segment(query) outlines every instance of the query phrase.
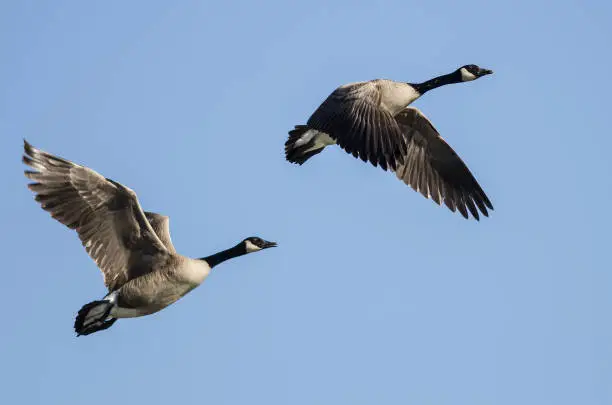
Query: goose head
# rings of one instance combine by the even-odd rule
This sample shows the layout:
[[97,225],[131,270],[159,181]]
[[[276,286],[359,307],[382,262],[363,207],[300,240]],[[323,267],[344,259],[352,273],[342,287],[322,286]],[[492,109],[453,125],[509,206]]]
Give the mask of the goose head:
[[227,260],[272,247],[278,246],[275,242],[267,241],[259,237],[253,236],[243,240],[236,245],[230,248],[200,259],[206,262],[210,268],[212,268]]
[[451,73],[436,77],[421,83],[408,83],[413,89],[417,91],[419,97],[425,93],[433,89],[446,85],[456,83],[460,83],[474,80],[486,75],[493,74],[492,70],[482,68],[473,64],[469,64],[461,67]]
[[252,236],[254,237],[249,237],[243,240],[241,243],[244,247],[245,253],[251,253],[265,249],[277,246],[277,243],[268,241],[256,236]]
[[473,64],[469,64],[461,67],[455,72],[460,79],[461,82],[471,81],[479,78],[486,75],[492,74],[494,72],[491,70],[482,68],[478,66]]

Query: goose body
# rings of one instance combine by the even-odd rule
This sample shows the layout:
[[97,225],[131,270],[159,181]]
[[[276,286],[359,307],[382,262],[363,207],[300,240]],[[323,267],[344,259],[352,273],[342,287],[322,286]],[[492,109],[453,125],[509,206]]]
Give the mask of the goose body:
[[492,72],[474,65],[466,65],[449,74],[437,77],[422,83],[413,84],[382,79],[345,84],[335,89],[311,116],[305,125],[298,125],[291,131],[285,145],[285,153],[287,161],[301,165],[311,157],[323,151],[325,147],[336,144],[356,158],[394,172],[398,178],[415,190],[439,204],[443,202],[453,212],[458,211],[467,219],[469,211],[475,219],[479,220],[479,212],[488,217],[487,208],[493,210],[492,204],[464,162],[445,141],[427,118],[418,109],[408,106],[429,90],[448,84],[474,80]]
[[212,268],[225,260],[274,246],[275,242],[268,242],[258,237],[250,237],[231,248],[201,259],[194,259],[178,254],[171,242],[168,217],[157,213],[143,211],[133,190],[88,168],[35,148],[25,141],[23,162],[34,170],[25,172],[26,176],[35,182],[28,186],[36,195],[35,200],[58,221],[76,231],[85,249],[101,270],[108,293],[103,299],[91,302],[82,307],[75,320],[76,335],[86,335],[110,327],[117,319],[143,316],[155,313],[172,304],[201,284],[210,273]]

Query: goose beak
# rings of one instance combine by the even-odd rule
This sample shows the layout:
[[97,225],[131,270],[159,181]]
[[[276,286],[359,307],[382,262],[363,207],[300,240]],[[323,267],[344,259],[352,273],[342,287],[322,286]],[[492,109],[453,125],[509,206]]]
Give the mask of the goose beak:
[[479,73],[480,73],[480,76],[489,75],[489,74],[493,74],[493,71],[488,69],[481,69]]
[[270,248],[272,247],[276,247],[278,243],[274,242],[265,241],[262,247],[262,249]]

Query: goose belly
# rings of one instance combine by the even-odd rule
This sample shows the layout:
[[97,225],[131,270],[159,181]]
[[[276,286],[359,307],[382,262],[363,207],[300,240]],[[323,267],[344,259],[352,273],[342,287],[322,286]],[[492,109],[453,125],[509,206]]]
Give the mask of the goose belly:
[[159,311],[175,302],[201,284],[211,271],[206,263],[201,263],[185,263],[181,270],[168,274],[151,274],[147,277],[132,280],[122,287],[118,292],[111,314],[114,318],[127,318],[148,315]]
[[187,283],[170,283],[153,289],[147,289],[146,293],[141,295],[125,294],[120,293],[119,298],[111,310],[110,315],[116,318],[125,318],[138,317],[152,314],[161,310],[174,303],[192,290],[197,287],[197,284]]

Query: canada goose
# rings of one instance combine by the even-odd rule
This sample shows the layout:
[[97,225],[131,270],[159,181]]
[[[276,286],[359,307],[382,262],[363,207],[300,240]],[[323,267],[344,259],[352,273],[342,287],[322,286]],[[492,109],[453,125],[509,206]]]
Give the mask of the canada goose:
[[321,152],[326,146],[337,144],[347,152],[385,170],[389,168],[396,173],[397,177],[427,198],[432,198],[438,205],[442,200],[453,213],[457,209],[467,219],[469,210],[475,219],[479,220],[477,206],[484,215],[488,216],[487,207],[492,210],[493,206],[476,180],[462,160],[440,135],[433,125],[418,109],[407,106],[430,90],[447,84],[471,81],[493,72],[474,65],[466,65],[453,72],[418,84],[398,82],[382,79],[346,84],[333,91],[311,116],[305,125],[298,125],[291,131],[285,145],[286,160],[301,165],[311,157]]
[[117,319],[143,316],[155,313],[175,302],[202,283],[213,267],[228,259],[276,246],[274,242],[266,241],[258,237],[248,237],[234,247],[200,259],[193,259],[177,254],[170,238],[168,217],[155,213],[143,211],[134,191],[88,168],[37,149],[24,140],[24,154],[22,161],[36,171],[25,171],[25,176],[34,181],[27,186],[36,194],[35,198],[52,217],[68,227],[75,230],[87,252],[101,270],[109,293],[102,299],[85,304],[78,313],[74,326],[77,336],[86,335],[109,328]]

